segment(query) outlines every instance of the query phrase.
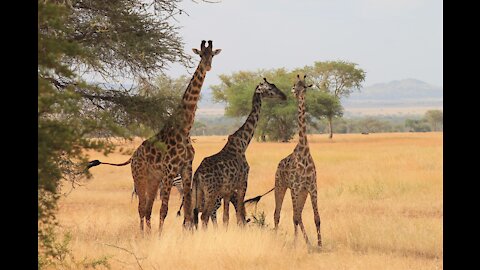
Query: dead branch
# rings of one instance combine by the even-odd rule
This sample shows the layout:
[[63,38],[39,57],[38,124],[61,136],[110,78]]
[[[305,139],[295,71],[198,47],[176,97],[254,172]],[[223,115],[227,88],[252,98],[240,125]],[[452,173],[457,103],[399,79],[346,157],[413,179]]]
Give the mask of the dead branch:
[[140,259],[138,258],[135,253],[125,248],[114,245],[109,244],[105,243],[101,243],[107,246],[113,247],[124,251],[132,255],[135,259],[139,267],[139,268],[143,270],[143,268],[140,263],[139,260],[145,258],[140,258]]

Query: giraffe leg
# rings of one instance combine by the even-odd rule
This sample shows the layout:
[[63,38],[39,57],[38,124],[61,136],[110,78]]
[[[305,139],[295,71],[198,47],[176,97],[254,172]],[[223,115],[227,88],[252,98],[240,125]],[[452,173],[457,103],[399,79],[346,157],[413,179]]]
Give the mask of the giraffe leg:
[[193,158],[192,156],[192,160],[190,160],[182,171],[182,177],[183,193],[184,220],[183,224],[184,228],[186,228],[191,229],[193,223],[192,200],[192,166]]
[[202,221],[202,226],[205,230],[207,227],[209,218],[211,217],[215,202],[214,198],[216,198],[216,196],[212,196],[212,194],[210,194],[204,193],[204,205],[201,217]]
[[220,207],[222,203],[221,202],[221,197],[218,197],[215,202],[214,208],[213,208],[211,216],[212,223],[213,223],[216,228],[217,225],[217,215],[216,217],[217,212]]
[[[240,226],[244,226],[246,223],[246,211],[244,203],[246,191],[247,190],[248,182],[249,167],[248,164],[244,164],[246,165],[246,169],[243,173],[241,185],[237,190],[233,192],[236,196],[237,209],[236,210],[237,222]],[[229,196],[233,196],[232,192]]]
[[244,199],[246,191],[246,187],[243,188],[238,190],[237,193],[237,209],[236,213],[237,219],[237,224],[239,224],[241,226],[245,225],[246,221],[245,218],[246,214],[244,202]]
[[195,197],[196,205],[193,212],[193,222],[196,229],[198,229],[198,228],[199,218],[198,220],[199,213],[203,213],[204,209],[204,198],[203,189],[202,191],[199,187],[198,190],[195,190]]
[[280,220],[280,215],[283,202],[284,198],[287,188],[285,187],[278,186],[276,185],[274,190],[275,194],[275,205],[274,220],[275,230],[278,229],[278,225]]
[[146,193],[146,208],[145,213],[147,229],[150,233],[151,227],[151,215],[153,204],[157,194],[159,185],[161,183],[158,181],[150,181]]
[[168,184],[164,185],[162,185],[160,192],[161,193],[162,203],[160,210],[159,232],[159,234],[161,234],[163,226],[163,224],[168,212],[168,204],[171,190],[172,186]]
[[298,235],[297,227],[298,223],[296,222],[295,215],[297,210],[296,209],[298,208],[296,208],[298,204],[297,199],[297,195],[293,195],[295,194],[295,192],[293,188],[290,190],[291,194],[292,202],[293,214],[292,219],[293,217],[294,231],[295,241],[297,238],[297,233]]
[[238,209],[237,199],[237,195],[235,191],[234,191],[231,196],[230,199],[230,201],[233,205],[236,212]]
[[311,201],[312,203],[312,207],[314,215],[314,221],[316,226],[318,243],[317,243],[320,248],[322,245],[320,229],[320,223],[321,225],[320,217],[318,211],[317,198],[317,194],[316,185],[314,190],[310,192]]
[[306,199],[307,195],[308,195],[307,190],[301,190],[299,191],[292,191],[293,212],[294,212],[293,216],[293,220],[295,229],[295,239],[297,236],[297,225],[301,229],[303,236],[307,244],[310,244],[303,223],[302,218],[302,214]]
[[137,195],[139,199],[138,204],[138,211],[140,219],[140,230],[143,231],[144,229],[144,220],[146,213],[146,179],[141,177],[137,174],[133,174],[134,176],[134,180],[135,188]]
[[223,197],[224,208],[223,215],[223,223],[225,227],[227,227],[229,222],[229,208],[230,200],[231,196],[229,195]]
[[210,218],[214,227],[217,227],[217,223],[216,210],[213,210],[211,215]]
[[[237,197],[237,193],[234,191],[232,194],[231,198],[230,196],[230,201],[233,205],[235,210],[235,214],[238,210]],[[246,218],[246,223],[250,222],[250,218]]]

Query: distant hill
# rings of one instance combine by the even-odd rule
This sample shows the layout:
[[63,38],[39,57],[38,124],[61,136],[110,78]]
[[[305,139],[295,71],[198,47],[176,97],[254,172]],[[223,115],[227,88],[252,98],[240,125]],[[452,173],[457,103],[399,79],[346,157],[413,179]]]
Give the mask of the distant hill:
[[347,98],[343,99],[344,105],[353,105],[357,103],[365,103],[366,101],[370,101],[374,103],[380,103],[384,102],[391,103],[405,103],[443,102],[443,88],[441,87],[432,85],[416,79],[406,79],[402,80],[397,80],[386,83],[380,83],[365,87],[359,92],[357,91],[353,93]]

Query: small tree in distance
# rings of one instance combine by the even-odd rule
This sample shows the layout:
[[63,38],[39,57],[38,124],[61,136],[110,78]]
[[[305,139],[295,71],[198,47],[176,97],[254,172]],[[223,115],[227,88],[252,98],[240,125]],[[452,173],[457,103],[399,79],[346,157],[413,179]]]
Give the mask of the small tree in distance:
[[343,117],[343,108],[341,104],[339,99],[329,93],[325,91],[320,90],[315,95],[311,95],[307,101],[307,111],[314,117],[318,119],[327,118],[329,125],[329,138],[333,138],[333,129],[332,122],[335,117]]
[[406,119],[405,122],[405,126],[407,129],[408,127],[410,132],[427,132],[432,130],[425,119],[414,120],[416,119]]
[[[360,90],[366,74],[364,70],[358,67],[357,64],[346,61],[338,60],[340,61],[323,61],[315,62],[313,66],[307,66],[302,69],[314,83],[314,86],[321,90],[328,92],[336,98],[347,97],[355,90]],[[328,118],[329,123],[330,133],[329,138],[332,139],[333,135],[332,121],[333,117]]]
[[439,110],[430,110],[426,112],[424,117],[430,125],[432,127],[432,131],[444,130],[443,129],[443,111]]

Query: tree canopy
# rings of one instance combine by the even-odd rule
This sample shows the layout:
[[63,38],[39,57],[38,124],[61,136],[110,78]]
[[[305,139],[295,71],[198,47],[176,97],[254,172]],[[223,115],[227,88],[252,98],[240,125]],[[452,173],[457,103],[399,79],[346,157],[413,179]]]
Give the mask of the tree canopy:
[[[70,1],[38,1],[38,211],[39,267],[41,268],[61,258],[62,246],[55,239],[54,233],[56,204],[62,179],[67,179],[73,184],[79,179],[89,174],[81,164],[86,162],[85,149],[103,150],[107,154],[114,146],[107,141],[90,139],[90,138],[115,135],[125,137],[131,135],[130,129],[132,125],[144,124],[154,129],[159,129],[166,119],[171,117],[176,106],[175,93],[165,91],[158,95],[147,95],[148,90],[153,84],[149,82],[154,75],[160,73],[172,63],[180,63],[187,67],[192,64],[190,57],[184,53],[182,40],[171,18],[182,11],[178,6],[179,0],[158,0],[148,3],[130,0],[113,0],[91,1],[74,0]],[[118,80],[119,77],[131,80],[126,84]]]
[[[287,95],[287,101],[283,102],[265,100],[262,104],[261,114],[255,135],[257,139],[263,140],[282,141],[286,142],[293,138],[296,132],[298,126],[297,119],[298,106],[296,100],[291,93],[291,89],[296,76],[299,71],[288,71],[282,68],[279,69],[235,72],[230,75],[220,75],[221,84],[212,86],[214,101],[221,102],[227,102],[225,114],[228,116],[235,117],[247,116],[250,112],[251,108],[251,98],[257,84],[261,82],[264,76],[269,82],[273,83]],[[306,91],[307,109],[306,121],[311,126],[315,126],[314,118],[320,119],[329,116],[334,117],[342,115],[342,108],[340,102],[328,92],[313,88]]]
[[443,131],[443,110],[427,110],[422,119],[405,119],[405,127],[409,128],[410,132],[416,132],[439,131]]
[[302,69],[309,75],[317,88],[330,92],[333,95],[338,98],[343,97],[347,97],[355,90],[360,90],[362,86],[362,83],[365,79],[366,73],[363,69],[359,68],[357,64],[346,61],[340,60],[336,61],[316,61],[313,66],[307,66]]
[[426,120],[430,125],[433,131],[443,130],[443,111],[439,110],[428,110],[425,114],[425,118]]
[[[361,91],[362,83],[365,79],[366,73],[363,69],[359,68],[357,64],[347,61],[339,60],[337,61],[321,61],[315,62],[313,66],[307,66],[303,68],[303,71],[310,75],[313,82],[318,89],[328,92],[338,100],[342,97],[347,97],[355,90]],[[329,123],[330,137],[331,139],[333,136],[333,117],[327,117]],[[335,104],[331,103],[329,104],[333,106]]]
[[431,129],[426,120],[426,119],[422,118],[424,119],[406,119],[405,122],[405,126],[407,129],[408,127],[410,132],[424,132],[431,131]]

